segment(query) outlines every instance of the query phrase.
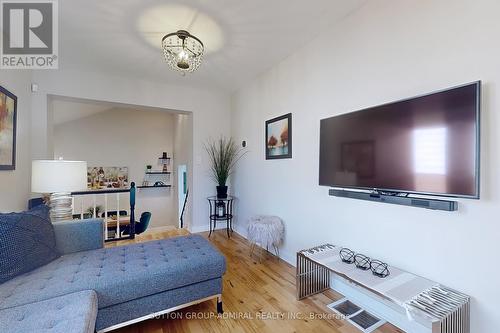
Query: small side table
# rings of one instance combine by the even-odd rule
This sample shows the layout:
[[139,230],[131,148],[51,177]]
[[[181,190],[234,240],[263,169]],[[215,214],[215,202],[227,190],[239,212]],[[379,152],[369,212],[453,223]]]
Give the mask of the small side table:
[[228,238],[230,238],[230,232],[233,232],[232,224],[233,214],[233,204],[235,197],[229,196],[226,198],[219,198],[216,196],[212,196],[207,198],[209,205],[210,229],[209,238],[212,232],[212,231],[216,229],[216,225],[217,221],[226,221],[226,229]]

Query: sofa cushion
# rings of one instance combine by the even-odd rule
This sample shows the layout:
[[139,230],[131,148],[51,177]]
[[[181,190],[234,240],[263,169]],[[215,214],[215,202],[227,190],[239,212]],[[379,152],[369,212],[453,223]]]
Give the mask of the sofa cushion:
[[42,301],[16,307],[0,310],[0,332],[5,333],[30,333],[34,332],[43,333],[93,333],[94,331],[97,314],[97,294],[93,291],[89,290],[57,297]]
[[50,262],[59,257],[53,227],[50,221],[49,214],[49,209],[46,205],[42,205],[21,213],[0,213],[0,283],[7,281],[19,275],[33,270]]
[[195,283],[221,277],[225,271],[225,258],[203,237],[196,235],[186,236],[125,246],[81,252],[62,256],[47,265],[0,285],[0,309],[25,304],[57,296],[71,292],[90,289],[97,291],[99,308],[105,307]]

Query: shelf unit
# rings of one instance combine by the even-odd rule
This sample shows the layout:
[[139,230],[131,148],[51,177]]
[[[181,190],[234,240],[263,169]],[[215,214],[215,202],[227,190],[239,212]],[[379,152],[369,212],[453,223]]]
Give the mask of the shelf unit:
[[[145,175],[143,185],[137,187],[141,189],[154,188],[168,188],[172,187],[171,182],[171,176],[172,172],[168,171],[168,167],[171,163],[171,157],[167,156],[167,152],[163,152],[162,156],[158,157],[158,165],[162,166],[163,170],[152,170],[151,167],[145,171]],[[154,184],[159,183],[158,186]]]
[[151,188],[169,188],[173,186],[171,185],[168,184],[164,185],[160,185],[156,186],[152,185],[146,185],[138,186],[136,187],[142,189]]

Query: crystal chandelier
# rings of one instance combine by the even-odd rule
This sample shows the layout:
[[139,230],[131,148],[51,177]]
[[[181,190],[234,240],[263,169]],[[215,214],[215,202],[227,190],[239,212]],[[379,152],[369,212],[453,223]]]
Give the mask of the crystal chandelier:
[[171,68],[184,73],[187,72],[194,72],[201,64],[204,52],[204,45],[198,38],[192,35],[187,31],[183,30],[179,30],[176,32],[167,34],[162,39],[162,47],[165,59]]

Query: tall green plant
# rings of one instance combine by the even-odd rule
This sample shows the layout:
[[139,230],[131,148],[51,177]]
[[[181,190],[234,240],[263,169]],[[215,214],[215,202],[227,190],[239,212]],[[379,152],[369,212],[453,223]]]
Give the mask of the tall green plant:
[[217,140],[211,140],[204,146],[209,156],[211,167],[211,175],[214,181],[220,186],[226,186],[227,181],[231,174],[236,163],[246,152],[236,144],[232,138],[221,137]]

